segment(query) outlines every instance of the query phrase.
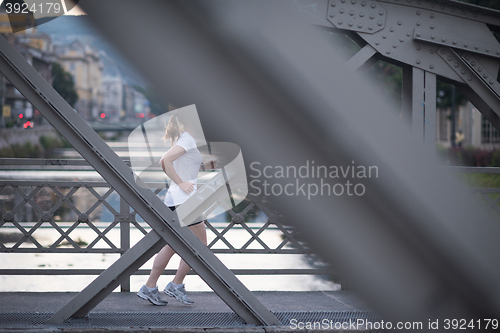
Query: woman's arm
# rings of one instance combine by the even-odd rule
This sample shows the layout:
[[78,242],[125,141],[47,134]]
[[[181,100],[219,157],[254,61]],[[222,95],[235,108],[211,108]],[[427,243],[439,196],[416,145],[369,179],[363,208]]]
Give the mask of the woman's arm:
[[185,150],[182,146],[175,145],[169,149],[160,160],[159,164],[160,164],[162,168],[166,175],[186,193],[191,193],[194,189],[194,183],[190,182],[183,182],[175,170],[173,164],[173,162],[181,156],[187,152]]

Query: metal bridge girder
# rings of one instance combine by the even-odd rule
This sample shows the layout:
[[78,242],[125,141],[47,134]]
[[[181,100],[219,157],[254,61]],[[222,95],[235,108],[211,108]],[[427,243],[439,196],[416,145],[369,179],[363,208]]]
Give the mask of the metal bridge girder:
[[[461,78],[465,83],[465,85],[471,89],[464,91],[464,95],[471,100],[483,114],[497,129],[500,128],[500,84],[496,79],[496,75],[489,72],[487,68],[475,57],[470,52],[460,52],[460,54],[451,48],[440,48],[438,53],[449,66],[449,68],[453,69]],[[460,90],[465,88],[458,86]]]
[[[479,17],[479,11],[473,11],[469,8],[460,6],[451,1],[442,1],[438,4],[431,1],[400,1],[396,0],[356,1],[325,0],[317,2],[317,15],[327,18],[329,25],[324,22],[318,24],[356,33],[370,45],[382,56],[388,59],[415,67],[458,82],[463,82],[461,78],[443,62],[437,53],[438,47],[447,46],[467,50],[476,54],[484,65],[492,72],[497,72],[499,67],[497,60],[500,56],[500,45],[488,27],[486,23],[500,25],[500,19],[482,21]],[[493,14],[500,15],[492,10],[484,10],[490,12],[490,18],[494,18]]]
[[[498,130],[500,125],[497,119],[500,114],[500,97],[495,91],[496,77],[500,67],[500,45],[488,26],[500,27],[500,12],[498,11],[449,0],[436,1],[428,0],[382,0],[374,1],[316,0],[312,6],[311,1],[298,1],[310,23],[357,34],[367,44],[351,59],[353,64],[363,59],[370,60],[363,68],[368,68],[377,59],[383,59],[422,70],[460,85],[464,84],[472,88],[467,93],[470,99]],[[474,67],[471,62],[461,65],[458,71],[456,65],[441,55],[447,49],[460,53],[467,52],[475,58],[474,62],[480,64]],[[413,93],[404,88],[403,97],[403,106],[407,109],[409,104],[404,101]],[[419,113],[421,108],[418,104],[414,104],[413,113]],[[424,123],[435,122],[430,114]],[[463,76],[463,71],[469,73],[471,69],[478,72]],[[416,114],[412,117],[418,121],[420,115]],[[417,135],[423,130],[419,124]],[[420,94],[416,85],[414,94]],[[411,72],[403,70],[407,77]],[[482,80],[470,80],[470,76]]]
[[[140,187],[136,182],[130,168],[121,159],[73,109],[36,71],[8,42],[4,37],[0,35],[0,71],[72,145],[94,168],[136,211],[199,275],[242,319],[251,324],[264,325],[276,325],[280,322],[220,261],[188,228],[181,227],[177,215],[170,211],[152,191]],[[134,273],[128,267],[132,267],[154,254],[150,247],[142,250],[149,251],[135,260],[140,248],[138,243],[131,251],[134,256],[123,256],[115,263],[118,268],[103,272],[82,294],[77,296],[51,318],[51,323],[61,323],[72,316],[83,316],[115,288],[108,288],[108,281],[119,282],[121,277],[128,276]]]

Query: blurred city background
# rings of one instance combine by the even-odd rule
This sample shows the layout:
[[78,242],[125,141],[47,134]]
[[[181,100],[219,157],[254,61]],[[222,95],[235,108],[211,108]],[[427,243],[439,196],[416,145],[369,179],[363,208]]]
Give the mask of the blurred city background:
[[[12,24],[5,13],[0,16],[0,30],[37,71],[58,91],[82,118],[90,122],[95,122],[118,125],[127,122],[137,123],[138,119],[147,120],[166,111],[156,103],[148,86],[120,56],[88,25],[85,16],[66,15],[31,28],[10,34]],[[33,128],[49,125],[26,99],[2,76],[0,87],[0,98],[2,106],[1,128]],[[34,23],[29,21],[23,23],[30,26]],[[22,19],[29,20],[29,16],[23,15]]]
[[[0,16],[0,30],[16,48],[74,109],[84,119],[107,140],[120,141],[138,124],[177,107],[168,103],[168,96],[156,97],[152,87],[94,30],[84,15],[66,15],[56,18],[38,18],[35,27],[23,30],[23,25],[32,26],[35,19],[24,15],[16,23],[20,28],[18,33],[12,33],[11,23],[5,13]],[[450,84],[437,81],[437,114],[436,125],[438,150],[453,164],[473,166],[500,166],[500,134],[479,111]],[[50,127],[41,114],[0,74],[0,106],[2,110],[0,120],[0,156],[5,157],[51,157],[55,148],[71,148]],[[381,94],[392,97],[397,104],[401,104],[402,71],[400,67],[379,60],[367,73],[379,82],[378,88]],[[347,58],[356,53],[360,48],[346,35],[328,32],[334,44],[341,46]],[[466,2],[499,10],[500,5],[497,1],[482,0],[467,0]],[[17,129],[31,130],[30,134],[12,135]],[[70,13],[81,14],[77,9]]]

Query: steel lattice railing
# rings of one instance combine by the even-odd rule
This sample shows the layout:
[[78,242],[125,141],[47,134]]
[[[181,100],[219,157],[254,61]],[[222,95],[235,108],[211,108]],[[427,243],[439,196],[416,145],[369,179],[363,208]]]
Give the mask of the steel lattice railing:
[[[59,181],[7,180],[0,182],[0,233],[11,237],[0,240],[0,253],[70,253],[74,254],[91,253],[109,253],[124,254],[130,247],[131,232],[138,232],[145,236],[151,228],[147,225],[117,192],[104,181]],[[266,197],[249,196],[241,205],[245,206],[238,212],[231,210],[227,212],[226,221],[206,222],[207,230],[213,234],[208,246],[215,254],[289,254],[312,255],[310,248],[301,240],[297,230],[283,223],[283,216],[274,210],[272,205]],[[85,162],[80,160],[38,160],[4,159],[1,164],[9,169],[25,167],[29,170],[46,170],[38,167],[52,165],[58,166],[53,170],[91,170]],[[2,268],[0,275],[96,275],[102,273],[103,269],[14,269]],[[322,275],[331,274],[331,270],[319,263],[320,268],[271,269],[232,269],[237,274],[243,275],[266,274],[311,274]],[[470,189],[493,210],[500,215],[500,189],[492,188],[474,188]],[[58,234],[56,239],[48,243],[39,241],[34,235],[38,230],[47,228],[55,230]],[[249,240],[235,244],[227,236],[231,230],[244,230]],[[500,172],[495,168],[451,168],[455,171],[467,173],[495,173]],[[75,239],[71,233],[84,229],[94,231],[94,238],[85,243],[79,238]],[[280,232],[281,242],[273,246],[261,238],[267,231]],[[259,211],[265,215],[265,223],[246,222],[246,220]],[[162,196],[165,190],[163,184],[156,184],[155,194]],[[119,228],[119,238],[110,236],[111,231]],[[141,269],[136,274],[144,275],[149,274],[149,270]],[[172,274],[175,270],[167,270],[166,274]],[[121,289],[130,290],[129,286]]]
[[[74,254],[95,253],[124,253],[131,247],[131,233],[137,232],[145,236],[151,229],[117,192],[105,181],[69,181],[8,180],[0,182],[0,232],[6,239],[0,239],[0,253],[70,253]],[[285,254],[313,255],[307,245],[301,241],[297,229],[284,224],[282,215],[275,211],[269,201],[264,197],[250,196],[239,205],[240,212],[229,210],[225,217],[221,215],[220,221],[206,221],[207,230],[213,234],[208,246],[214,253],[227,254]],[[1,164],[3,169],[46,171],[48,166],[54,166],[49,171],[91,171],[83,160],[49,160],[3,159]],[[102,273],[103,269],[14,269],[2,268],[0,275],[96,275]],[[320,262],[316,268],[272,269],[233,269],[234,274],[244,275],[265,274],[303,274],[326,275],[332,272]],[[36,233],[40,230],[49,228],[58,233],[50,242],[37,240]],[[233,230],[246,231],[245,236],[249,239],[236,243],[227,236]],[[262,238],[269,232],[279,235],[281,241],[270,244]],[[95,232],[92,237],[83,241],[75,235],[82,229]],[[265,222],[246,222],[258,212],[265,215]],[[165,184],[153,184],[157,188],[153,191],[161,197],[165,192]],[[136,274],[144,275],[149,274],[149,270],[141,269]],[[110,235],[119,228],[119,238]],[[129,283],[122,287],[123,291],[130,290]],[[167,275],[175,270],[166,270]]]

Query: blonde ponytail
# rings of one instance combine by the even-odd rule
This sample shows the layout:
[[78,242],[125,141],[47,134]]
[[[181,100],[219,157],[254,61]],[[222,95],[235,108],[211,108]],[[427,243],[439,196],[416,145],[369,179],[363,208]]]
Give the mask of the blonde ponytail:
[[182,133],[183,131],[183,127],[179,122],[177,114],[175,114],[171,116],[169,120],[168,125],[166,124],[164,137],[161,140],[166,141],[170,139],[171,141],[172,147]]

